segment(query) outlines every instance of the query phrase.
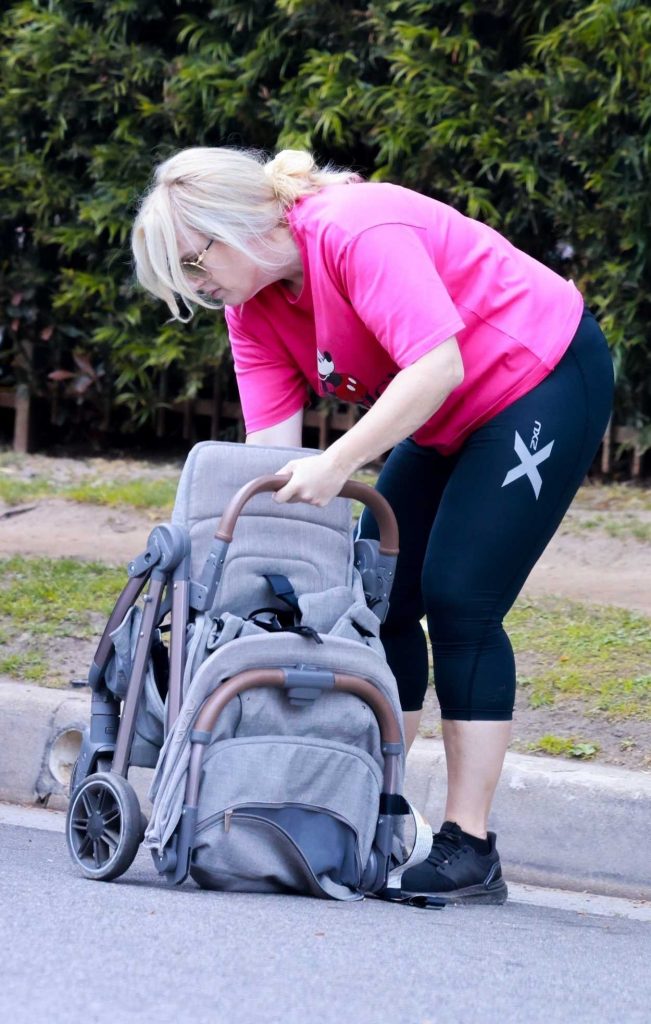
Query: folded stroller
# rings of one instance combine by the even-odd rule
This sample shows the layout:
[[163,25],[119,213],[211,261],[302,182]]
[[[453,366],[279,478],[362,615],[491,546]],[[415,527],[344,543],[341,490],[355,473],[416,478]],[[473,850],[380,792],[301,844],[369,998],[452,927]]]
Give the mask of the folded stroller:
[[[142,841],[151,852],[156,869],[171,884],[181,884],[190,875],[199,886],[220,890],[297,893],[352,901],[370,893],[401,901],[400,873],[427,855],[432,833],[402,797],[405,754],[397,687],[377,637],[386,614],[398,550],[397,525],[388,503],[372,488],[351,481],[325,510],[301,503],[277,504],[272,496],[288,479],[274,474],[288,460],[314,452],[206,442],[192,448],[181,477],[171,524],[158,525],[150,535],[146,551],[128,565],[129,578],[101,638],[90,672],[91,718],[73,774],[66,832],[71,859],[87,878],[113,880],[129,868]],[[151,818],[147,824],[127,775],[131,765],[154,768]],[[381,540],[353,539],[350,498],[366,503],[377,520]],[[418,821],[412,852],[407,854],[406,829]],[[424,897],[408,901],[435,906],[442,902]]]

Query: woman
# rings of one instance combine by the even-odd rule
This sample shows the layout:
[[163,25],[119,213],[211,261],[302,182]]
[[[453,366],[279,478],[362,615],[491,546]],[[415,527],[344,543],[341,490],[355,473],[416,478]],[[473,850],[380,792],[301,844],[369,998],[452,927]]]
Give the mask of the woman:
[[[492,229],[435,200],[391,184],[365,183],[352,173],[317,168],[308,153],[285,150],[268,163],[261,154],[225,149],[184,150],[161,165],[134,224],[133,247],[139,281],[182,319],[178,295],[191,315],[193,304],[225,310],[249,444],[300,447],[308,389],[361,403],[367,414],[322,454],[286,464],[290,480],[276,499],[326,505],[354,471],[391,449],[377,485],[393,506],[400,526],[401,548],[390,612],[381,632],[389,663],[398,681],[408,745],[416,735],[428,678],[427,641],[419,622],[427,615],[448,771],[446,815],[427,861],[404,874],[404,890],[435,893],[450,902],[504,902],[507,894],[493,832],[487,831],[488,815],[510,737],[515,687],[514,657],[502,621],[561,520],[592,461],[608,421],[613,389],[612,364],[604,337],[575,286],[514,247]],[[370,536],[374,525],[364,516],[360,530]]]

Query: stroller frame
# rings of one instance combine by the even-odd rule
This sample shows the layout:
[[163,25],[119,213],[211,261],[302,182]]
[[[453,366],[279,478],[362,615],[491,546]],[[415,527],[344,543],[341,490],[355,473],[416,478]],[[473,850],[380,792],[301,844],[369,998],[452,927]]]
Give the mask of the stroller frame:
[[[72,860],[86,877],[107,881],[118,877],[132,864],[147,827],[135,793],[127,779],[137,716],[155,631],[170,614],[169,673],[165,728],[166,736],[180,714],[186,654],[186,631],[191,611],[199,612],[212,608],[237,519],[247,501],[257,493],[282,489],[290,477],[276,474],[258,477],[239,489],[227,506],[218,525],[199,581],[190,579],[190,539],[184,528],[174,524],[157,525],[149,536],[146,550],[127,565],[129,580],[116,603],[102,635],[87,678],[93,692],[90,723],[72,776],[66,835]],[[406,803],[398,791],[403,750],[401,727],[389,702],[371,682],[359,676],[296,665],[243,671],[231,677],[205,699],[190,735],[191,751],[181,818],[172,836],[161,852],[152,850],[154,865],[170,884],[179,884],[187,878],[191,863],[204,751],[221,712],[231,699],[253,687],[269,686],[284,689],[293,705],[315,700],[326,688],[352,693],[367,703],[377,719],[384,762],[383,788],[374,844],[361,881],[363,890],[377,893],[387,885],[396,817],[405,813]],[[366,598],[381,622],[385,619],[398,553],[397,521],[387,501],[369,485],[348,481],[339,494],[363,502],[373,513],[380,531],[380,542],[366,539],[355,541],[355,566],[361,575]],[[148,585],[124,703],[107,688],[105,673],[114,649],[111,635]]]

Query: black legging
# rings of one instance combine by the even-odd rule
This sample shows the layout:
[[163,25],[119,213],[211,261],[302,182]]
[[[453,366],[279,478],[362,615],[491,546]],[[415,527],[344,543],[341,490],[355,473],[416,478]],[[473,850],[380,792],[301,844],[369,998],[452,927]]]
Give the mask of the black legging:
[[[511,644],[501,624],[535,564],[557,528],[591,464],[607,424],[612,404],[613,368],[607,344],[594,317],[586,311],[570,347],[557,367],[534,389],[475,431],[456,454],[446,457],[407,438],[388,457],[376,486],[396,512],[400,529],[400,551],[389,613],[381,634],[390,667],[397,678],[403,711],[421,709],[428,682],[427,643],[419,620],[426,614],[433,652],[435,684],[443,718],[462,720],[509,720],[512,716],[515,692],[515,666]],[[378,536],[371,516],[365,512],[360,529],[363,536]]]

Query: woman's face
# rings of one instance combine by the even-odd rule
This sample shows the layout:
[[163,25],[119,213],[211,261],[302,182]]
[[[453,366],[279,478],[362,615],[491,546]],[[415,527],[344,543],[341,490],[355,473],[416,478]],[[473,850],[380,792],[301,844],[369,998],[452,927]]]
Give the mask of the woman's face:
[[250,299],[264,287],[280,279],[278,272],[258,265],[249,257],[239,251],[199,233],[189,230],[183,237],[178,239],[181,262],[200,262],[200,269],[188,267],[186,273],[195,290],[208,298],[220,301],[229,306],[238,306]]

